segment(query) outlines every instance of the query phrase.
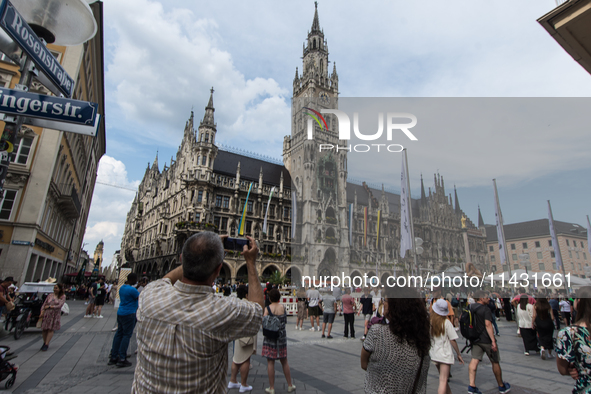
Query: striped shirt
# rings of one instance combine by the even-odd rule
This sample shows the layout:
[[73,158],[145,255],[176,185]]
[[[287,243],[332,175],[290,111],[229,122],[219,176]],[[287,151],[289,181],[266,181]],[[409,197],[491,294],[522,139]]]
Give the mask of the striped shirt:
[[228,343],[236,339],[256,335],[262,324],[263,311],[260,305],[233,297],[217,297],[210,286],[196,286],[177,281],[173,286],[168,278],[150,283],[140,294],[137,316],[137,339],[138,345],[137,364],[131,393],[226,393],[226,378],[228,366]]

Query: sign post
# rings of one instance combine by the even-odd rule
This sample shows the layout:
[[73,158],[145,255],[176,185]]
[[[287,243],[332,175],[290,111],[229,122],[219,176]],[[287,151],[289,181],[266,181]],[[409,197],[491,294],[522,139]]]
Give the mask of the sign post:
[[[68,74],[46,46],[45,41],[38,36],[8,0],[0,0],[0,26],[12,39],[14,43],[0,42],[0,50],[5,52],[8,57],[21,64],[19,84],[13,89],[0,88],[0,112],[4,113],[5,128],[0,139],[0,197],[2,197],[11,154],[14,149],[18,133],[23,123],[94,136],[97,131],[100,120],[98,113],[98,104],[69,99],[74,91],[75,82]],[[49,82],[50,90],[54,92],[59,91],[65,98],[28,93],[34,75],[43,83]],[[19,60],[15,55],[15,45],[22,49],[23,55]]]

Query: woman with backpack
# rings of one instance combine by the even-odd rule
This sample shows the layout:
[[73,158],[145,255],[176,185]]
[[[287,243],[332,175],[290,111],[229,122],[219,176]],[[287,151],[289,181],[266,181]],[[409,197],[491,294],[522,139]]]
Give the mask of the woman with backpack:
[[453,325],[447,317],[449,313],[448,303],[444,299],[439,299],[433,304],[432,313],[430,314],[431,328],[431,343],[430,356],[432,361],[434,361],[439,373],[439,381],[438,394],[450,394],[451,390],[448,383],[448,379],[450,375],[450,369],[454,362],[454,357],[452,349],[456,352],[459,361],[463,366],[464,362],[456,341],[458,337]]
[[[292,383],[289,365],[287,358],[287,347],[286,328],[287,316],[284,306],[279,303],[281,297],[280,292],[276,289],[271,289],[268,293],[270,305],[266,307],[264,311],[263,326],[264,342],[263,340],[262,356],[267,358],[268,362],[268,374],[270,387],[265,389],[265,392],[269,394],[275,394],[274,386],[275,376],[275,360],[280,360],[288,386],[287,390],[290,394],[297,388]],[[278,325],[278,334],[275,334],[276,338],[271,338],[271,335],[266,335],[265,326],[265,321],[270,321],[270,318],[264,318],[268,316],[276,318],[279,322],[273,322],[269,325]]]

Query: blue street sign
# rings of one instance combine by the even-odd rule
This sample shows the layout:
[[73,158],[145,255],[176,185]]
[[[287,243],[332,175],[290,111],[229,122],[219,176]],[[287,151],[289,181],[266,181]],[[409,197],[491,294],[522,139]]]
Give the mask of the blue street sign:
[[0,26],[21,48],[33,61],[40,69],[66,97],[71,97],[74,89],[75,83],[56,59],[14,7],[8,0],[2,0],[0,4],[0,10],[2,13],[0,16]]
[[57,121],[89,126],[95,125],[95,120],[98,110],[98,104],[89,102],[37,94],[24,91],[0,88],[0,112],[8,114],[27,116]]

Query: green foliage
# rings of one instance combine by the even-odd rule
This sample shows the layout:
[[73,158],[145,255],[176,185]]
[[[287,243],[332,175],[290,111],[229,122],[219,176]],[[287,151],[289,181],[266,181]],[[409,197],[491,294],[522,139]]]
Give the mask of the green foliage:
[[275,271],[268,280],[271,284],[278,285],[283,285],[287,280],[288,279],[279,272],[281,271]]

